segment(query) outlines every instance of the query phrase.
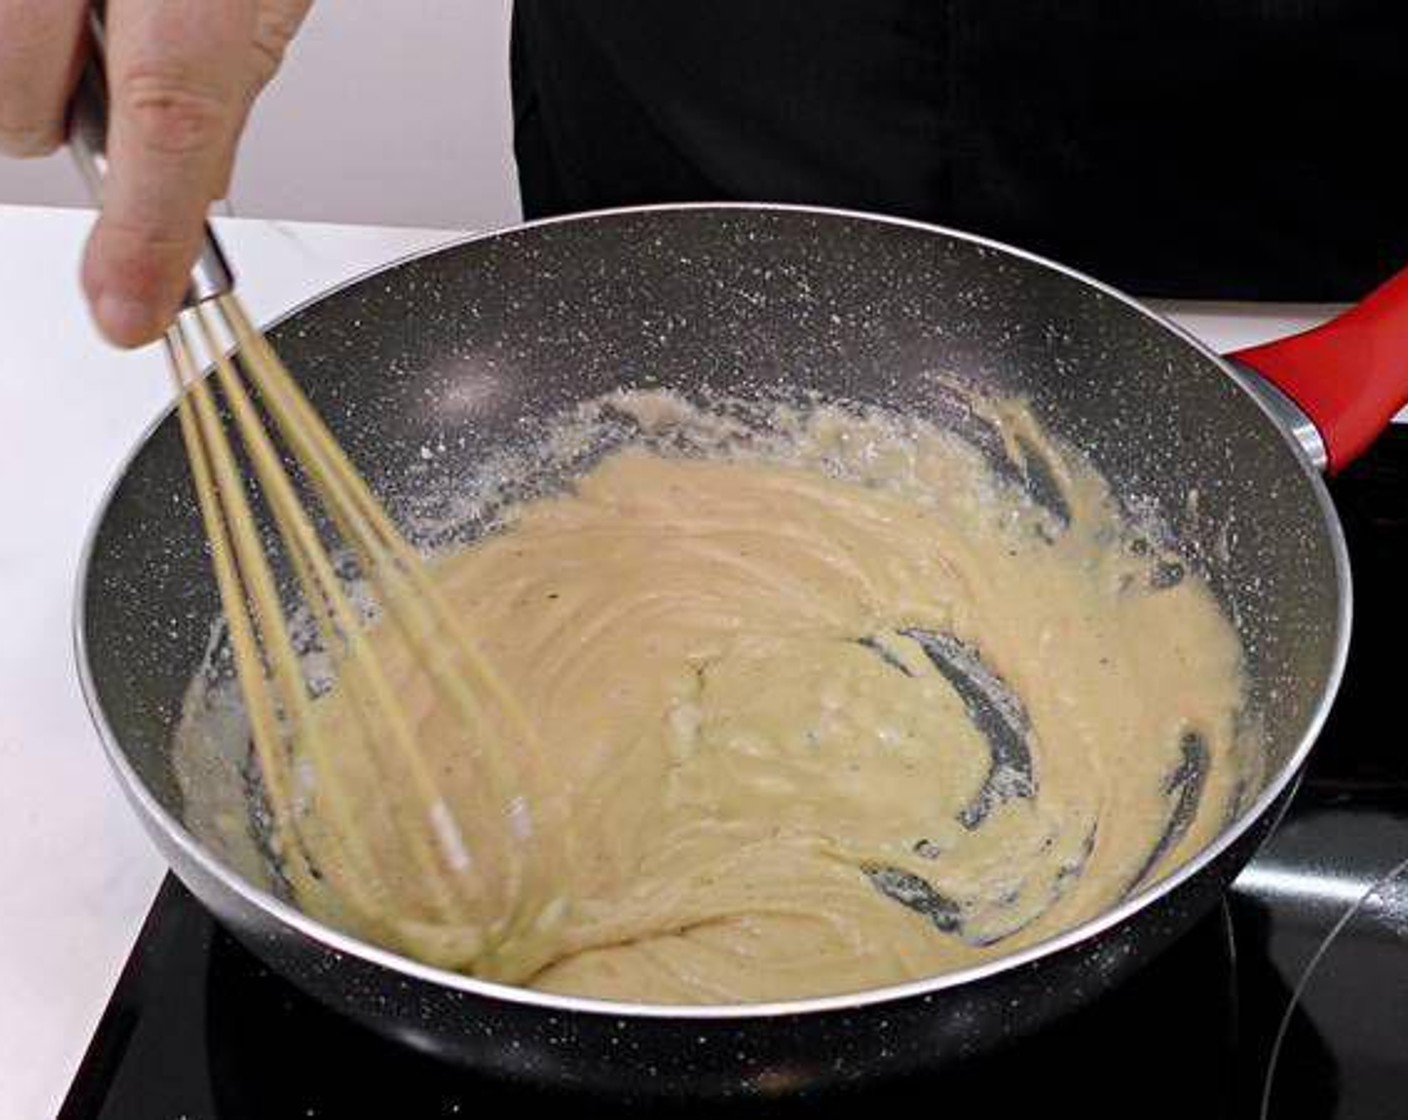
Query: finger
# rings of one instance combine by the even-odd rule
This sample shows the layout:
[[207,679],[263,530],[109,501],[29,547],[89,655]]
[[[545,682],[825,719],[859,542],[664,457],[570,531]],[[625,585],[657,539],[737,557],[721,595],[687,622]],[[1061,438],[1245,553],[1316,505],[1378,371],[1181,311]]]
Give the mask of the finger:
[[254,0],[108,0],[107,55],[111,114],[108,139],[109,174],[104,186],[104,207],[85,256],[84,281],[100,329],[118,345],[139,345],[158,336],[176,313],[201,244],[206,213],[227,179],[249,82],[250,50],[257,12]]
[[261,0],[257,8],[254,42],[255,53],[253,83],[250,93],[255,95],[270,81],[281,64],[287,47],[299,30],[312,5],[312,0]]
[[[236,133],[242,133],[255,100],[279,69],[289,45],[300,29],[312,5],[312,0],[262,0],[258,3],[248,82]],[[229,184],[228,179],[220,187],[220,198],[228,194]]]
[[0,151],[17,156],[45,155],[62,143],[66,105],[75,82],[84,43],[85,0],[0,0]]

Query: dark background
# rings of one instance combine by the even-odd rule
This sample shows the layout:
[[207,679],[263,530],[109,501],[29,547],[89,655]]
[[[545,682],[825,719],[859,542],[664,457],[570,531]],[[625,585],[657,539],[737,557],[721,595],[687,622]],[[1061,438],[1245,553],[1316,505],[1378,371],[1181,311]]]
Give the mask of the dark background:
[[526,216],[647,202],[728,199],[819,203],[916,217],[997,238],[1040,252],[1143,296],[1332,300],[1356,299],[1408,261],[1408,3],[1398,0],[717,0],[674,4],[657,0],[516,0],[513,48],[516,144]]

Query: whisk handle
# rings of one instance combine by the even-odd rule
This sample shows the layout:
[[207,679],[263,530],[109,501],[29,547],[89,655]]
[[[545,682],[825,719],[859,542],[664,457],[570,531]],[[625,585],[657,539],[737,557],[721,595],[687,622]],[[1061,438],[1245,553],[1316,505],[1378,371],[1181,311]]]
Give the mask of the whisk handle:
[[[108,92],[105,64],[105,31],[101,3],[90,6],[89,23],[91,47],[69,108],[67,128],[69,148],[95,202],[101,201],[103,183],[107,174],[106,142],[108,122]],[[201,253],[192,267],[191,280],[185,298],[185,306],[192,306],[234,290],[234,276],[215,234],[207,222]]]

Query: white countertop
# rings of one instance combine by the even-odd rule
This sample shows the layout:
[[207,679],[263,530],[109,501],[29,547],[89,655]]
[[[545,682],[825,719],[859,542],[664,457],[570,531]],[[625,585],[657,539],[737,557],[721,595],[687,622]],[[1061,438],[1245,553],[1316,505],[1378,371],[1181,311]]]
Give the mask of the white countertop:
[[[164,867],[117,790],[80,697],[71,653],[70,618],[76,559],[94,507],[121,458],[168,398],[168,378],[159,348],[126,354],[104,347],[90,326],[76,283],[79,254],[91,217],[83,211],[0,206],[0,507],[5,527],[0,532],[0,1120],[29,1120],[55,1114],[161,878]],[[261,321],[321,289],[387,260],[456,236],[450,232],[232,220],[221,223],[221,233],[240,273],[242,295]],[[1323,320],[1326,307],[1208,304],[1163,306],[1191,330],[1219,348],[1243,347]]]

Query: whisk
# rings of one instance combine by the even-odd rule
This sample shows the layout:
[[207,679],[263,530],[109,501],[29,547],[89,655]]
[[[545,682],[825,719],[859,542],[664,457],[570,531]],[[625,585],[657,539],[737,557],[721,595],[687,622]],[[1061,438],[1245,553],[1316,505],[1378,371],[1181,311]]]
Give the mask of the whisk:
[[[279,873],[301,902],[305,893],[361,932],[429,962],[505,979],[521,978],[541,963],[541,946],[563,904],[549,896],[542,871],[570,848],[536,811],[541,758],[531,722],[449,609],[423,560],[401,534],[239,301],[225,256],[209,228],[182,311],[164,335],[181,431],[221,601],[268,815],[267,844]],[[70,146],[96,197],[105,175],[106,92],[101,60],[102,20],[93,15],[95,51],[70,111]],[[472,774],[454,779],[454,797],[422,748],[409,697],[421,711],[451,712]],[[255,508],[262,505],[275,529],[269,543],[283,558],[301,598],[302,628],[290,620]],[[331,720],[314,694],[327,686],[309,674],[309,644],[332,669],[353,719]],[[338,541],[348,560],[335,563],[319,525]],[[322,517],[306,507],[304,494],[316,499]],[[310,623],[316,640],[301,640]]]

